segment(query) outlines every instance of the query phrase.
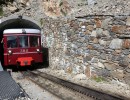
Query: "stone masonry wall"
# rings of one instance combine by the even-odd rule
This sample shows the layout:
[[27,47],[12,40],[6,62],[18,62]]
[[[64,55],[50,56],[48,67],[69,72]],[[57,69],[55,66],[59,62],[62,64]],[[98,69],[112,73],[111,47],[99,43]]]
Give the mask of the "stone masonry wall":
[[[130,63],[129,65],[130,52],[129,48],[130,44],[130,14],[129,10],[130,6],[130,0],[117,0],[119,1],[113,0],[69,0],[71,1],[63,0],[48,0],[14,0],[14,2],[6,5],[2,5],[0,13],[0,18],[7,17],[13,15],[20,15],[27,16],[34,19],[41,24],[42,31],[43,35],[43,46],[49,48],[49,57],[50,67],[54,69],[62,69],[69,73],[74,74],[78,74],[82,73],[88,77],[88,78],[99,77],[99,76],[109,80],[115,79],[121,81],[125,83],[130,84]],[[74,18],[77,16],[87,16],[83,18]],[[56,17],[57,11],[61,11]],[[56,19],[51,19],[54,17]]]
[[87,16],[83,18],[72,19],[68,19],[64,20],[60,19],[55,20],[51,19],[43,19],[43,29],[44,33],[43,42],[43,46],[49,48],[49,52],[50,66],[54,69],[62,69],[66,71],[68,73],[74,74],[78,74],[82,73],[86,75],[88,79],[89,78],[98,77],[103,77],[106,79],[113,79],[121,81],[125,83],[130,84],[130,59],[129,61],[130,55],[130,49],[129,51],[130,45],[130,16]]

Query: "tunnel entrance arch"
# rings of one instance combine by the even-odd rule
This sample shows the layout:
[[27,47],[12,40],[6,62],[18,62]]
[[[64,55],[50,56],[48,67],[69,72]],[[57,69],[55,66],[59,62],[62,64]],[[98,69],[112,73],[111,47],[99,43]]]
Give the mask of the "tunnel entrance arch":
[[29,17],[23,16],[9,16],[11,17],[3,18],[0,20],[0,31],[1,33],[4,29],[19,28],[28,28],[41,29],[39,23],[33,19]]
[[4,55],[3,54],[4,48],[3,47],[3,43],[2,45],[1,41],[3,37],[3,31],[6,29],[12,29],[16,28],[14,29],[19,28],[28,28],[37,29],[41,30],[39,23],[33,19],[29,17],[25,16],[11,16],[4,18],[0,19],[0,58],[3,65],[4,60],[3,62],[3,59]]

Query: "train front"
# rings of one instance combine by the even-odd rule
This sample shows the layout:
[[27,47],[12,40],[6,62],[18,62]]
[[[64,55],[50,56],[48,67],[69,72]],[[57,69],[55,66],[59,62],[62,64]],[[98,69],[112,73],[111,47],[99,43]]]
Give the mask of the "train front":
[[41,45],[41,37],[40,30],[34,29],[9,29],[5,30],[3,34],[4,38],[4,65],[6,66],[11,65],[24,66],[28,66],[32,65],[36,63],[41,63],[43,62],[42,58],[43,54],[42,56]]

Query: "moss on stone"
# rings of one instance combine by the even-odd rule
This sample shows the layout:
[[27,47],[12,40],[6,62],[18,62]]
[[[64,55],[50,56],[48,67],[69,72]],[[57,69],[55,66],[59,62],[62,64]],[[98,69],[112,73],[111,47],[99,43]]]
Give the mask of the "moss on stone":
[[66,16],[68,14],[64,11],[63,10],[62,8],[61,10],[60,10],[63,15]]
[[104,78],[99,76],[100,77],[97,77],[91,78],[97,82],[102,82],[106,80]]
[[59,6],[62,6],[63,5],[63,1],[62,0],[59,4]]
[[43,18],[41,18],[40,21],[40,25],[42,26],[44,22]]
[[3,16],[3,9],[4,8],[0,7],[0,16]]

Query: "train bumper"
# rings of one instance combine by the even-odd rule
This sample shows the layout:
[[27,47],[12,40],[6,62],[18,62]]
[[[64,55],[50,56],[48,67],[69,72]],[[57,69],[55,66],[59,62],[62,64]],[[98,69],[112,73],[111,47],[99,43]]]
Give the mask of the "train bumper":
[[17,65],[24,66],[31,65],[34,60],[32,57],[21,57],[19,58],[15,61],[19,64]]

